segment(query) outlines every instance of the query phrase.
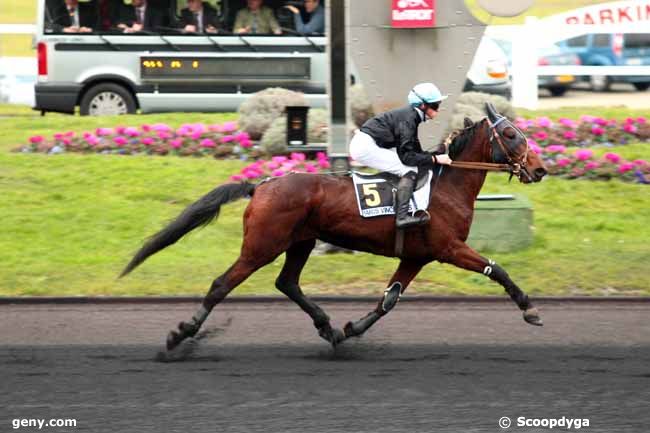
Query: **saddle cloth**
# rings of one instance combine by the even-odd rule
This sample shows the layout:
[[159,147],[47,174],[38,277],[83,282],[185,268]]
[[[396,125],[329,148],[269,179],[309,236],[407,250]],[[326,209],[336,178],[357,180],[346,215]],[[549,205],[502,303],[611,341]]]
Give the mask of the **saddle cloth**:
[[[367,174],[353,171],[352,176],[360,215],[365,218],[395,214],[394,205],[394,193],[397,189],[398,177],[389,173]],[[433,172],[430,170],[418,176],[416,189],[410,201],[409,206],[410,212],[427,209],[429,202],[431,183]]]

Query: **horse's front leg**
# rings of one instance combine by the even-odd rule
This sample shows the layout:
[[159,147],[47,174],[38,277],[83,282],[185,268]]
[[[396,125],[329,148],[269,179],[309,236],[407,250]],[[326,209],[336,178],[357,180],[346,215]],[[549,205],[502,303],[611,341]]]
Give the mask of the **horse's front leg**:
[[532,304],[527,294],[522,291],[511,279],[505,270],[498,265],[493,261],[481,256],[474,250],[464,243],[457,248],[450,249],[451,253],[440,261],[449,263],[461,268],[481,273],[502,285],[511,298],[523,312],[523,318],[527,323],[538,326],[542,326],[543,324],[538,311]]
[[348,322],[344,328],[345,337],[360,336],[383,316],[387,314],[396,304],[404,291],[408,285],[421,269],[425,263],[402,260],[391,279],[387,289],[384,291],[384,295],[376,308],[364,317],[354,322]]

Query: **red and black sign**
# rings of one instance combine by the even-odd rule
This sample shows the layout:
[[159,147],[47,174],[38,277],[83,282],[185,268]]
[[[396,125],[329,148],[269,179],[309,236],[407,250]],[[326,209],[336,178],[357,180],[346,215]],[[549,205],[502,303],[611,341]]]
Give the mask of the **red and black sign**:
[[391,14],[392,27],[399,28],[429,28],[435,26],[435,0],[393,0]]

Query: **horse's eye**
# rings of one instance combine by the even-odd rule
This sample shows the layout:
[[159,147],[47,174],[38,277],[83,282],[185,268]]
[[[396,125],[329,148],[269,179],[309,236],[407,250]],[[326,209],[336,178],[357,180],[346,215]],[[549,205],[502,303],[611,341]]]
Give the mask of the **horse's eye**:
[[514,129],[514,128],[509,127],[504,129],[503,134],[506,138],[510,139],[514,139],[516,137],[516,133]]

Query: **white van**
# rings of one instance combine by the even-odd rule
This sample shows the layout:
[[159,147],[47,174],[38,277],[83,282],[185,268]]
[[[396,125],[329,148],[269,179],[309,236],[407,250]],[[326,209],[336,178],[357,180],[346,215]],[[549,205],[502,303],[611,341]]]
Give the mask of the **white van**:
[[264,4],[272,9],[283,30],[283,35],[267,34],[261,35],[233,34],[232,29],[237,11],[246,7],[246,0],[220,0],[215,4],[217,33],[185,33],[180,22],[182,9],[186,7],[186,0],[148,0],[146,8],[156,14],[156,24],[133,33],[125,33],[117,26],[134,9],[120,0],[93,0],[78,4],[76,11],[80,25],[93,31],[69,33],[72,16],[62,0],[39,0],[37,41],[38,63],[38,78],[35,87],[35,110],[74,113],[77,106],[82,115],[126,114],[137,112],[192,111],[233,111],[251,94],[273,85],[303,92],[311,107],[324,107],[327,102],[326,88],[327,68],[325,49],[327,40],[323,34],[302,35],[293,30],[293,15],[283,6],[296,2],[291,0],[265,0]]
[[509,76],[508,63],[508,57],[501,47],[491,38],[484,36],[481,41],[467,75],[467,80],[465,86],[464,91],[476,91],[486,93],[502,95],[510,100],[511,95],[511,81]]

